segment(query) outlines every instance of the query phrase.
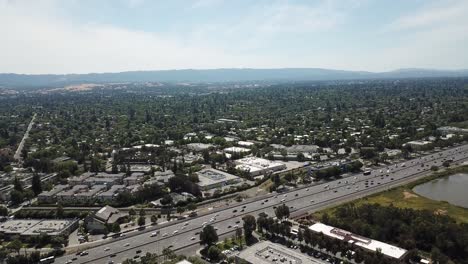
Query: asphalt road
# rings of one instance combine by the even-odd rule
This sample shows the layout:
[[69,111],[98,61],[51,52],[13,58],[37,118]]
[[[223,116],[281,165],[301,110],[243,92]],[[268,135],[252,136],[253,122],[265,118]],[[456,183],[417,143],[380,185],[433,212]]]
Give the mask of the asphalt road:
[[32,128],[34,121],[36,117],[36,113],[35,113],[32,118],[29,124],[21,141],[14,155],[14,159],[18,161],[18,163],[21,163],[22,161],[21,153],[24,146],[25,142],[29,136],[29,133]]
[[[119,239],[110,239],[104,244],[95,246],[87,250],[88,255],[83,256],[67,255],[56,259],[56,263],[67,263],[70,259],[77,258],[71,263],[107,263],[111,261],[119,263],[126,259],[144,255],[146,252],[161,253],[164,248],[171,247],[173,251],[193,246],[199,242],[199,233],[204,224],[212,224],[217,230],[218,234],[225,234],[233,232],[236,226],[242,227],[242,216],[249,214],[256,216],[262,211],[274,217],[274,207],[283,203],[289,206],[292,214],[308,210],[316,210],[342,201],[355,199],[405,183],[430,173],[431,165],[441,166],[445,160],[451,159],[455,162],[464,160],[468,158],[468,145],[463,145],[411,160],[372,170],[371,175],[366,176],[361,173],[347,178],[332,181],[322,184],[309,187],[299,188],[283,194],[273,194],[262,196],[193,218],[172,222],[158,228],[159,234],[154,237],[150,236],[154,229],[144,230]],[[142,250],[137,255],[136,250]]]

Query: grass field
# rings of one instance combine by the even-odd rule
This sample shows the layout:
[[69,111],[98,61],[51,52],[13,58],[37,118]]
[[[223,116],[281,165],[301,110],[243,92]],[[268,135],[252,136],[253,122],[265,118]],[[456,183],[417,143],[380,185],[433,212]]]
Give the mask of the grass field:
[[[412,191],[412,188],[417,185],[437,178],[444,177],[454,174],[464,172],[468,172],[468,166],[465,166],[456,168],[445,170],[409,184],[376,194],[351,202],[358,206],[364,204],[374,204],[376,203],[385,206],[393,205],[393,206],[401,208],[409,208],[421,210],[428,210],[433,212],[436,214],[444,214],[453,217],[457,222],[464,223],[468,223],[468,209],[449,204],[448,202],[438,201],[432,200],[418,195]],[[322,214],[325,212],[332,216],[334,212],[339,206],[337,206],[314,213],[314,218],[319,219]]]

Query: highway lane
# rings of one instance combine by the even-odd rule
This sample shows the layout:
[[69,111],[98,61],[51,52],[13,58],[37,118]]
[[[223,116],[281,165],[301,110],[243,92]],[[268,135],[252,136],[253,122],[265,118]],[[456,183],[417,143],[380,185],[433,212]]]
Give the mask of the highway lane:
[[[284,194],[273,194],[263,197],[257,197],[256,200],[238,204],[229,208],[198,217],[178,222],[158,229],[160,233],[155,237],[150,237],[151,231],[143,231],[133,236],[129,236],[119,241],[111,241],[106,244],[89,249],[87,256],[78,256],[74,263],[108,263],[110,259],[117,263],[127,258],[132,258],[136,255],[142,256],[148,252],[161,253],[162,249],[172,245],[174,249],[193,245],[198,242],[198,234],[204,224],[211,224],[217,228],[219,234],[233,232],[236,225],[242,227],[242,216],[247,214],[258,215],[261,211],[274,216],[274,207],[284,202],[293,211],[309,208],[321,208],[332,202],[346,199],[362,197],[385,188],[389,185],[397,184],[412,177],[416,177],[422,173],[430,171],[432,165],[441,166],[445,159],[459,160],[468,157],[468,145],[458,147],[450,149],[434,154],[389,166],[385,166],[375,170],[368,176],[357,174],[347,178],[332,181],[319,185],[297,189]],[[64,263],[74,257],[69,255],[58,258],[55,263]],[[137,255],[137,250],[143,251]]]

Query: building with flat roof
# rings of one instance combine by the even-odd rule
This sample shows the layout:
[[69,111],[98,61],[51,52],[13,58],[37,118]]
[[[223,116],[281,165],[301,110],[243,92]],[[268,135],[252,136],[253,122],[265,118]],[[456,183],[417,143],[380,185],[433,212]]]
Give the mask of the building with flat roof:
[[214,145],[210,144],[202,143],[190,143],[185,146],[190,150],[198,152],[211,149],[212,148],[214,148]]
[[313,231],[318,233],[322,233],[327,236],[337,239],[342,240],[360,247],[366,250],[372,251],[374,252],[380,249],[382,254],[389,257],[396,259],[402,259],[405,254],[406,254],[407,250],[385,243],[375,240],[357,235],[345,230],[326,225],[322,223],[316,223],[308,228]]
[[214,169],[204,169],[196,173],[199,179],[198,185],[202,191],[206,191],[211,189],[220,188],[227,185],[239,183],[241,180],[240,178],[234,175]]
[[44,233],[50,236],[59,236],[63,235],[67,236],[78,227],[78,219],[58,219],[54,220],[44,219],[10,219],[5,222],[1,223],[0,228],[0,233],[8,237],[19,235],[20,237],[24,237],[37,236]]
[[465,129],[456,127],[448,126],[444,126],[446,127],[441,127],[436,129],[441,132],[441,133],[445,135],[448,134],[468,134],[468,129]]
[[229,147],[224,149],[224,152],[234,154],[234,153],[243,154],[250,153],[251,150],[247,148],[241,147]]
[[413,141],[410,141],[402,145],[405,146],[409,146],[414,150],[427,150],[431,149],[433,145],[431,141],[417,140]]
[[238,146],[245,147],[249,148],[255,145],[255,143],[254,142],[244,141],[238,141],[237,144]]
[[240,159],[236,160],[236,165],[237,163],[236,169],[242,170],[247,172],[252,176],[256,176],[264,174],[271,171],[272,172],[278,171],[286,169],[286,165],[280,162],[272,161],[260,158],[254,157],[247,157]]
[[280,244],[273,243],[269,241],[262,241],[251,246],[240,252],[236,257],[245,261],[251,264],[276,264],[280,263],[289,264],[315,264],[320,263],[308,256],[299,252],[286,247]]

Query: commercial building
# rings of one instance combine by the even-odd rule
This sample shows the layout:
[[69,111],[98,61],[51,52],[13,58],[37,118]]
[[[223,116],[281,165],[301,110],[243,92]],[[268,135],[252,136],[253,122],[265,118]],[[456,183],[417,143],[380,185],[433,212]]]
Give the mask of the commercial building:
[[42,234],[46,234],[50,236],[68,236],[72,232],[78,227],[78,219],[61,219],[53,220],[31,219],[12,219],[5,222],[1,223],[0,228],[0,234],[1,234],[7,237],[15,236],[19,236],[23,238],[27,237],[36,236]]
[[217,188],[221,188],[228,185],[239,183],[241,180],[240,178],[234,175],[227,173],[214,169],[204,169],[196,173],[199,179],[198,185],[202,191],[205,191]]
[[428,141],[418,140],[414,140],[416,141],[410,141],[402,145],[405,146],[409,146],[414,150],[420,151],[424,150],[428,150],[432,148],[432,142]]
[[382,254],[389,257],[396,259],[402,259],[407,251],[404,249],[388,244],[375,240],[357,235],[347,231],[320,223],[316,223],[308,228],[313,231],[318,233],[322,233],[327,236],[337,239],[342,240],[360,247],[366,250],[370,251],[375,252],[380,248]]
[[445,135],[450,134],[468,134],[468,129],[458,128],[459,127],[444,126],[446,127],[441,127],[436,130],[440,131],[440,132]]
[[238,146],[245,147],[249,148],[255,145],[255,143],[247,141],[238,141],[237,144]]
[[88,216],[85,220],[86,227],[88,231],[94,234],[99,233],[107,233],[107,226],[116,223],[122,223],[128,215],[119,211],[119,210],[110,206],[105,206],[102,208],[93,215]]
[[202,152],[200,151],[208,150],[214,148],[214,145],[210,144],[202,143],[190,143],[185,146],[190,150],[197,152]]
[[247,148],[241,147],[229,147],[224,149],[224,152],[232,154],[236,153],[239,154],[243,154],[250,153],[251,150]]
[[286,165],[280,162],[272,161],[260,158],[254,157],[246,157],[248,158],[243,158],[235,161],[237,164],[236,169],[242,170],[247,172],[252,176],[256,176],[264,174],[268,172],[273,172],[282,170],[286,169]]
[[282,245],[273,243],[269,241],[262,241],[251,246],[240,252],[235,258],[241,259],[251,264],[275,264],[279,263],[290,264],[315,264],[320,263],[306,255],[299,252],[286,247]]

